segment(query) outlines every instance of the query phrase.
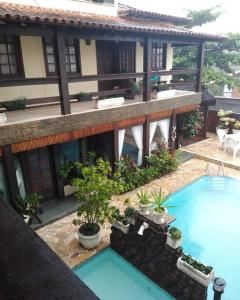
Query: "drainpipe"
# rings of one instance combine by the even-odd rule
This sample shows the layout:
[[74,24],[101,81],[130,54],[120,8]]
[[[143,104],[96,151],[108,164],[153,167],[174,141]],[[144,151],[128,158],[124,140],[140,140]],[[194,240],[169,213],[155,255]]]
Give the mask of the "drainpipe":
[[215,277],[213,280],[213,284],[214,298],[213,300],[221,300],[221,297],[224,292],[224,287],[225,289],[226,284],[225,280],[219,277]]

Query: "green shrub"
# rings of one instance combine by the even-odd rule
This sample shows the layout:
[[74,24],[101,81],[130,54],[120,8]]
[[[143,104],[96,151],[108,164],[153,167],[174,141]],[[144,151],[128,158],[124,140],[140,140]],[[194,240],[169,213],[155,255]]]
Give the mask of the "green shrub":
[[169,233],[172,239],[177,240],[181,239],[182,235],[181,229],[180,231],[179,229],[175,227],[171,227],[169,231]]
[[25,109],[26,105],[26,99],[27,101],[26,97],[20,97],[13,100],[4,102],[3,102],[2,106],[6,108],[9,111],[13,111]]
[[203,126],[203,121],[204,119],[201,113],[197,110],[195,111],[187,112],[183,114],[182,121],[183,136],[187,138],[191,138],[191,139],[195,137]]
[[182,256],[182,260],[187,263],[194,268],[207,275],[214,269],[210,266],[207,266],[198,261],[194,259],[189,255],[183,254]]

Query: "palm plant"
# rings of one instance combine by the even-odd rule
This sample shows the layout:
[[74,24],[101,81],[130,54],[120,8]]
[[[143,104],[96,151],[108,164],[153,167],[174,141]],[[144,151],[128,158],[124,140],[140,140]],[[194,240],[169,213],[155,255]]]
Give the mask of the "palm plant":
[[155,212],[160,213],[164,213],[165,208],[172,208],[176,206],[167,205],[164,205],[164,204],[168,199],[170,195],[170,194],[165,195],[161,188],[160,187],[159,191],[152,193],[152,195],[154,202],[156,206],[154,209]]
[[149,192],[143,191],[141,188],[140,191],[136,193],[137,197],[140,201],[141,204],[146,205],[150,203],[150,198],[151,196],[147,193]]

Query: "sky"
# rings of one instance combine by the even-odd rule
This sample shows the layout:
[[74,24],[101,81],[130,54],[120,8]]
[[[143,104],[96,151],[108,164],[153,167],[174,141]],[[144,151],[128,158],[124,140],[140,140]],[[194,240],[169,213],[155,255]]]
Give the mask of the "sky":
[[236,32],[240,33],[240,0],[119,0],[120,3],[123,3],[143,10],[147,10],[161,13],[174,15],[179,16],[186,16],[188,10],[197,10],[204,9],[220,5],[222,10],[224,11],[224,14],[218,18],[218,20],[213,23],[204,25],[200,28],[196,28],[195,30],[200,31],[211,33],[221,33],[225,34],[229,32]]

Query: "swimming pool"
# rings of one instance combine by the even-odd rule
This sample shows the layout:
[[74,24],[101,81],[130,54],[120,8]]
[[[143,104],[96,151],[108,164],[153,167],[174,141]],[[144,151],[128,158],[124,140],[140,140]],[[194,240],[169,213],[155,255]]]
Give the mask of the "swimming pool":
[[[228,282],[222,299],[229,300],[240,300],[240,258],[239,260],[240,247],[240,181],[234,179],[229,177],[216,177],[204,176],[189,185],[175,193],[168,199],[168,204],[176,205],[176,207],[169,209],[169,212],[177,217],[176,221],[172,224],[182,230],[184,235],[183,244],[184,252],[190,254],[204,263],[213,266],[215,270],[215,276],[223,277]],[[209,299],[213,299],[212,285],[209,286]]]
[[175,300],[171,296],[129,263],[110,248],[107,248],[90,259],[78,267],[74,269],[75,274],[102,300],[155,300],[159,299],[164,300]]

